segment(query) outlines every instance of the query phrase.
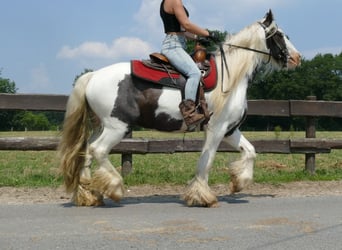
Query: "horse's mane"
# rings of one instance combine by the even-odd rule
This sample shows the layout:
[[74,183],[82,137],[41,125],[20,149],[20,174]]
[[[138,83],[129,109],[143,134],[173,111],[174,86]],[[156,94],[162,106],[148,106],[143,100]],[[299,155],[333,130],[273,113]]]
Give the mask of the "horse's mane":
[[[221,67],[221,60],[223,59],[219,50],[216,52],[216,56],[218,64],[218,86],[213,94],[214,95],[215,109],[216,111],[222,109],[227,99],[227,95],[230,95],[242,81],[248,81],[259,64],[265,55],[260,54],[246,50],[235,48],[228,45],[231,44],[251,48],[265,51],[267,50],[265,42],[262,38],[263,38],[264,31],[258,23],[254,23],[234,35],[227,35],[227,36],[223,45],[224,54],[225,52],[229,73],[227,73],[223,62],[223,69]],[[222,69],[224,73],[222,78],[221,74]]]

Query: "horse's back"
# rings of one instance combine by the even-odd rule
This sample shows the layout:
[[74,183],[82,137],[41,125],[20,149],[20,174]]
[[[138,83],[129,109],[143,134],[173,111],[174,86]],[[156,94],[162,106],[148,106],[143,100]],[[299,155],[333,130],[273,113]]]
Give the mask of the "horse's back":
[[[92,91],[102,91],[106,90],[106,88],[112,89],[116,87],[117,87],[118,83],[122,81],[125,77],[131,73],[130,66],[130,62],[125,62],[127,63],[121,63],[113,64],[109,66],[102,68],[94,72],[92,77],[88,85],[88,89],[92,89]],[[91,93],[90,91],[87,91],[87,95]]]

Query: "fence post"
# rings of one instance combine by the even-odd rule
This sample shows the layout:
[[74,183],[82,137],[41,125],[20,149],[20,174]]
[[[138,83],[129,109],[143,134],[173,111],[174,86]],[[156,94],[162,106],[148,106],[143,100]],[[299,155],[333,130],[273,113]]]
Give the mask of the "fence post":
[[[126,153],[121,155],[121,167],[122,165],[121,172],[122,176],[126,176],[132,172],[133,171],[132,160],[132,154]],[[131,130],[126,134],[125,138],[132,138],[132,130]]]
[[[316,118],[312,117],[306,117],[306,138],[316,138]],[[306,153],[305,156],[305,170],[309,172],[310,174],[314,174],[315,172],[315,153]],[[316,100],[316,96],[307,96],[307,100],[315,101]]]

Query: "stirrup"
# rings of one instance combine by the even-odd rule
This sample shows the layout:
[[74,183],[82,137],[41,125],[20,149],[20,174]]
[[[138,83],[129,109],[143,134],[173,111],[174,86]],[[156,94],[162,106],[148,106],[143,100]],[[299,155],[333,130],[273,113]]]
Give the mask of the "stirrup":
[[203,118],[199,120],[195,123],[193,123],[189,125],[187,125],[187,130],[185,130],[189,132],[193,132],[195,131],[197,127],[201,126],[202,124],[206,119],[204,116]]

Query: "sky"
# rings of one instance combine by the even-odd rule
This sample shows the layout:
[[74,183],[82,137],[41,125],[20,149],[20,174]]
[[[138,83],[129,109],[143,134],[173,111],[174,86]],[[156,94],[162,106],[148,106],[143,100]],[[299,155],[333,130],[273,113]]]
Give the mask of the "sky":
[[[0,77],[12,80],[18,89],[17,93],[64,94],[70,94],[75,77],[87,69],[95,70],[108,65],[133,59],[146,59],[151,52],[160,51],[161,45],[164,35],[161,20],[159,16],[159,7],[161,0],[91,0],[60,0],[56,1],[42,0],[0,0]],[[327,53],[338,54],[342,52],[342,17],[341,13],[342,5],[342,0],[228,0],[182,0],[190,13],[190,21],[204,28],[235,33],[247,26],[261,19],[269,9],[272,9],[278,25],[289,36],[291,41],[302,54],[305,59],[310,59],[319,53],[323,54]]]

